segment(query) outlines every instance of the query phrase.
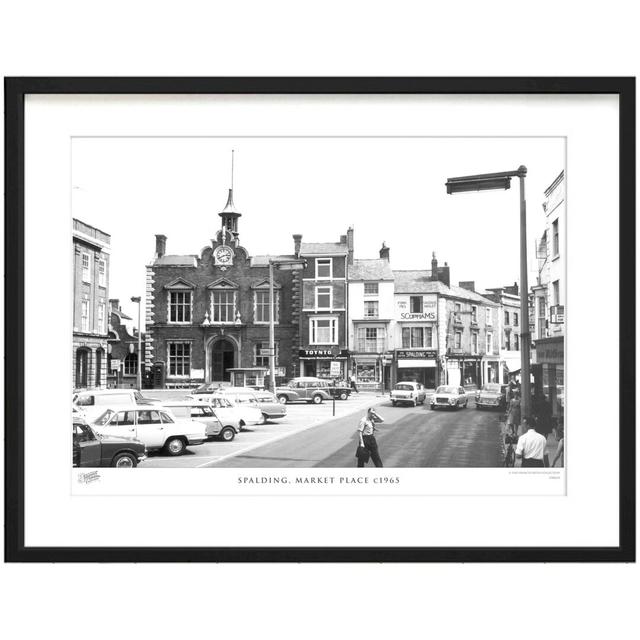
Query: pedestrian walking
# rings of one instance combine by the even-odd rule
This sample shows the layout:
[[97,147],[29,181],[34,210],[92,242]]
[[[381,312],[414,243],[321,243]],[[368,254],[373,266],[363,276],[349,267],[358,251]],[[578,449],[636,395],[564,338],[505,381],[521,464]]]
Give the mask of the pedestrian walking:
[[536,423],[536,431],[541,434],[547,439],[552,430],[552,412],[551,405],[544,394],[536,388],[536,392],[532,400],[532,408]]
[[[384,421],[384,419],[376,413],[372,407],[367,410],[367,414],[361,419],[358,426],[359,446],[356,455],[358,459],[357,467],[364,467],[370,455],[370,457],[376,467],[384,467],[379,454],[377,442],[374,434],[376,430],[376,424]],[[368,454],[363,455],[363,448]]]
[[350,376],[349,381],[350,386],[352,390],[356,393],[359,393],[359,391],[357,387],[356,382],[353,376]]
[[560,459],[560,466],[564,468],[564,434],[563,430],[558,430],[558,443],[556,452],[551,466],[555,467],[556,462]]
[[516,457],[522,459],[522,467],[545,467],[545,454],[546,438],[542,435],[537,433],[531,420],[529,417],[522,417],[522,424],[524,433],[519,437],[516,449]]
[[507,406],[507,418],[506,422],[508,430],[513,434],[517,435],[521,417],[521,405],[519,392],[516,390],[513,395]]

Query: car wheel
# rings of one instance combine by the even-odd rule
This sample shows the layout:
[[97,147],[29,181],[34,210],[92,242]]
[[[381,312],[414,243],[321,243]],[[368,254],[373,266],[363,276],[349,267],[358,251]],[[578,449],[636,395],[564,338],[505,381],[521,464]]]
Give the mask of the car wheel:
[[231,441],[235,438],[235,430],[231,427],[227,427],[223,428],[220,434],[220,438],[224,441],[230,442]]
[[280,402],[282,404],[287,404],[288,400],[287,396],[285,395],[279,395],[277,396],[278,402]]
[[267,423],[268,418],[267,414],[263,413],[262,416],[262,421],[259,423],[263,425]]
[[137,460],[135,456],[129,453],[123,453],[118,454],[113,458],[111,467],[124,468],[132,468],[137,466]]
[[435,410],[435,406],[434,404],[430,404],[430,410]]
[[165,444],[165,449],[169,456],[176,456],[181,455],[185,452],[186,448],[186,444],[185,440],[181,437],[172,437],[167,440]]
[[397,402],[393,400],[392,401],[392,405],[393,407],[397,406]]
[[340,400],[346,400],[348,398],[348,394],[345,392],[341,392],[339,396]]
[[312,401],[314,404],[318,404],[322,403],[323,399],[321,395],[317,394],[312,397]]
[[417,407],[418,402],[417,398],[414,398],[413,401],[413,406],[416,407]]

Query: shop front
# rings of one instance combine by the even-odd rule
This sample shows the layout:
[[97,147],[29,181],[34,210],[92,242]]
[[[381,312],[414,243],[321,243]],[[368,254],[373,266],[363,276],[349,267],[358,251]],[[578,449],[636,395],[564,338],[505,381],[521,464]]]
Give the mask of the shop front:
[[462,354],[448,355],[446,358],[447,384],[459,386],[464,386],[468,388],[478,388],[481,384],[481,356],[461,353]]
[[351,360],[351,376],[354,378],[359,389],[368,390],[381,390],[383,387],[383,377],[384,369],[382,357],[370,354],[368,355],[352,355]]
[[492,358],[485,358],[482,363],[483,372],[483,376],[482,383],[500,383],[499,366],[499,360]]
[[437,368],[437,352],[434,350],[410,349],[397,349],[395,352],[394,383],[405,381],[416,381],[422,384],[429,389],[435,389],[438,383]]
[[564,428],[565,387],[564,372],[564,335],[535,340],[535,347],[532,351],[534,386],[534,394],[540,390],[544,395],[546,402],[550,403],[553,426]]
[[[324,349],[299,349],[299,357],[301,365],[301,375],[305,377],[315,377],[332,380],[337,379],[347,380],[347,361],[349,352],[345,349],[333,348],[328,348]],[[335,374],[339,369],[339,375]]]

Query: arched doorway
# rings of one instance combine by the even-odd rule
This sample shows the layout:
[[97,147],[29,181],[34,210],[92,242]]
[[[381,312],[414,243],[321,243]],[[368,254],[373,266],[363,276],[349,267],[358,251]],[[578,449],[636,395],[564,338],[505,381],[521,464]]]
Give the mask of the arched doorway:
[[76,350],[75,383],[75,388],[87,388],[88,384],[88,349],[80,348]]
[[231,374],[229,369],[234,367],[235,359],[235,346],[229,339],[220,339],[213,344],[211,350],[211,381],[215,382],[222,381],[231,381]]

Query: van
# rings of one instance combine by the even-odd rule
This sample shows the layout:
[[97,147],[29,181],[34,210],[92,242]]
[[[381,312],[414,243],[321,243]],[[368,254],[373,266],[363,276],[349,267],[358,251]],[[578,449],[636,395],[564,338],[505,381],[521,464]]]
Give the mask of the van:
[[89,421],[101,415],[108,408],[113,406],[128,405],[155,405],[160,403],[157,399],[145,398],[137,389],[96,389],[94,390],[81,391],[74,394],[72,400],[73,404],[81,410],[85,418]]

